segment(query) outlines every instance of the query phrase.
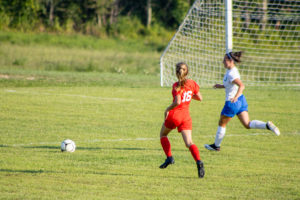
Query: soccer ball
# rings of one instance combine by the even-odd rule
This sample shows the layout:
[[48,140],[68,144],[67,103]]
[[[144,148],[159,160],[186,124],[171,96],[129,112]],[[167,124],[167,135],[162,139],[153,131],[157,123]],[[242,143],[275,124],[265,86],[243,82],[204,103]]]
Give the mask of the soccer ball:
[[74,152],[76,148],[75,142],[69,139],[64,140],[61,144],[61,151],[64,152],[64,151],[69,152]]

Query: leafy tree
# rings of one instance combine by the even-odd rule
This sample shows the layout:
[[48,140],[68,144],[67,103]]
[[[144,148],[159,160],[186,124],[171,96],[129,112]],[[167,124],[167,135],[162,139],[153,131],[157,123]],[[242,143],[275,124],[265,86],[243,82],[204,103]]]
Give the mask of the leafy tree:
[[184,0],[155,0],[153,3],[153,8],[155,20],[159,23],[163,24],[166,28],[171,28],[173,29],[177,27],[182,21],[188,10],[190,6],[190,1]]
[[1,3],[2,12],[4,12],[9,16],[10,20],[9,24],[11,27],[20,28],[29,28],[35,25],[35,24],[38,20],[37,15],[38,17],[39,6],[38,2],[35,0],[8,0],[6,1],[0,1]]
[[[64,26],[66,31],[77,31],[81,32],[85,29],[86,25],[107,29],[107,33],[113,34],[112,30],[123,30],[124,32],[126,21],[136,25],[130,26],[131,32],[135,29],[139,33],[143,26],[150,28],[153,23],[162,25],[165,28],[169,28],[174,29],[180,24],[187,11],[194,0],[0,0],[0,17],[5,15],[9,22],[9,27],[23,27],[34,28],[36,22],[42,23],[45,27],[49,27],[54,31],[56,26]],[[0,23],[6,23],[3,16],[2,22],[0,19]],[[121,28],[114,29],[114,26],[123,27]]]

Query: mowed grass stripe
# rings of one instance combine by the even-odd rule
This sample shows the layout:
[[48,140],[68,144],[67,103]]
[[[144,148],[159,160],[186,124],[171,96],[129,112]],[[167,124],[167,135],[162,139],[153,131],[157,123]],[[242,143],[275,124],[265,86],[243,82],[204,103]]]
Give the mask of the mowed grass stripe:
[[[176,130],[169,134],[176,163],[163,171],[157,167],[166,159],[159,142],[159,132],[163,119],[163,111],[172,101],[170,89],[157,87],[147,88],[112,87],[108,85],[99,87],[15,87],[3,88],[0,97],[0,119],[0,145],[0,180],[1,190],[0,199],[53,199],[62,198],[85,199],[214,199],[297,199],[299,195],[300,168],[299,147],[300,140],[299,136],[300,110],[297,103],[300,99],[299,91],[291,90],[246,89],[245,94],[249,104],[249,110],[251,119],[272,120],[280,127],[282,135],[278,137],[265,130],[245,130],[235,117],[228,126],[221,152],[209,152],[204,149],[203,144],[213,142],[220,112],[224,102],[224,91],[202,88],[204,102],[191,102],[191,113],[193,120],[193,140],[198,146],[205,165],[206,175],[201,181],[197,176],[196,166],[193,159]],[[79,148],[73,153],[60,153],[59,148],[60,141],[67,138],[73,139]],[[102,101],[92,98],[81,98],[87,96],[108,98],[121,98],[125,101]],[[7,146],[2,144],[27,144],[19,147]],[[6,92],[13,89],[18,92]]]
[[59,96],[74,97],[87,98],[99,100],[116,101],[132,101],[132,99],[113,98],[102,97],[82,95],[70,94],[64,94],[48,93],[44,93],[29,91],[25,91],[9,90],[5,90],[5,92],[14,93],[24,94],[35,95],[52,95]]
[[[104,142],[118,142],[137,141],[144,141],[159,140],[158,136],[157,138],[129,138],[109,139],[99,139],[80,141],[81,144],[83,144],[97,143]],[[51,142],[47,141],[49,142],[30,143],[24,144],[0,144],[3,147],[16,147],[20,146],[39,145],[54,145],[54,144],[58,145],[57,148],[60,148],[60,142]],[[265,133],[254,133],[234,134],[226,134],[226,137],[239,137],[258,136],[267,136],[274,135],[273,133],[267,132]],[[298,131],[299,132],[285,133],[281,133],[281,136],[286,136],[290,135],[295,136],[300,136],[300,132]],[[200,135],[199,138],[214,138],[214,135],[208,136],[209,135],[203,136]],[[170,139],[182,139],[182,137],[178,136],[169,136]]]

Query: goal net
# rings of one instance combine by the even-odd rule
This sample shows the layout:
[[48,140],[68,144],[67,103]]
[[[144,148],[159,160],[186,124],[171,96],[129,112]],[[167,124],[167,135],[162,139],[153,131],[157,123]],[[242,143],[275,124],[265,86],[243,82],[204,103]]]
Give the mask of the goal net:
[[[243,51],[242,63],[238,65],[243,82],[248,85],[295,85],[300,86],[300,0],[232,0],[232,35],[233,51]],[[161,70],[161,86],[169,86],[177,80],[175,74],[175,64],[182,61],[187,63],[190,69],[190,73],[189,77],[203,85],[207,85],[217,83],[221,83],[225,72],[222,61],[226,51],[225,46],[226,40],[225,35],[225,0],[196,0],[162,55],[160,60]]]

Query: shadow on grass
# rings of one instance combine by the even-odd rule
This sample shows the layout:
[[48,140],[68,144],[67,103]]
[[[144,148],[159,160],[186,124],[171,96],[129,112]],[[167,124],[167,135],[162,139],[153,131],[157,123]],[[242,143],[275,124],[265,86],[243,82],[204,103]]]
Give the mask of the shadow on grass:
[[157,178],[172,179],[176,179],[174,180],[181,179],[186,179],[190,180],[195,179],[199,179],[197,175],[195,173],[195,176],[174,176],[170,175],[166,176],[160,176],[145,174],[128,173],[113,173],[108,171],[106,172],[88,172],[87,174],[103,175],[106,176],[125,176],[140,177]]
[[[23,146],[23,148],[39,149],[55,149],[60,150],[60,147],[58,146],[51,146],[47,145],[44,145],[40,146]],[[104,148],[94,147],[76,147],[76,150],[101,150]]]
[[[131,147],[118,147],[114,148],[96,147],[84,147],[80,146],[75,148],[77,149],[75,150],[104,150],[104,149],[109,150],[113,150],[130,151],[164,151],[160,148],[149,148]],[[60,146],[56,145],[47,145],[31,146],[30,146],[21,145],[16,147],[19,147],[27,149],[56,149],[60,150]],[[12,145],[0,144],[0,148],[12,148],[16,146]],[[186,151],[186,149],[180,149],[174,148],[176,149],[172,149],[173,152]]]
[[[94,147],[76,147],[76,150],[104,150],[104,149],[108,150],[108,149],[112,150],[116,150],[133,151],[151,151],[162,151],[162,149],[157,149],[141,148],[135,148],[137,147],[129,148],[130,147],[126,148],[110,148]],[[40,146],[23,146],[23,148],[41,149],[56,149],[60,150],[60,147],[58,146],[51,146],[47,145],[44,145]],[[8,147],[7,145],[6,147]]]
[[39,149],[60,149],[60,147],[56,146],[50,146],[46,145],[44,146],[23,146],[23,148],[31,148],[36,149],[34,148]]
[[117,150],[124,150],[135,151],[139,151],[137,150],[141,151],[150,150],[154,150],[154,149],[140,148],[112,148],[110,149]]
[[[160,148],[148,148],[130,147],[119,147],[113,148],[95,147],[85,147],[79,146],[81,147],[76,147],[76,150],[90,150],[94,151],[103,150],[110,150],[127,151],[164,151]],[[41,145],[37,146],[18,146],[27,149],[46,149],[59,150],[60,152],[60,146],[54,145],[56,146],[44,145]],[[173,152],[183,152],[188,151],[185,149],[172,149]],[[0,148],[7,148],[14,147],[11,145],[4,145],[0,144]]]
[[37,170],[25,170],[9,169],[0,169],[0,172],[4,172],[15,173],[30,173],[34,174],[45,173],[51,173],[51,171]]
[[141,151],[150,150],[152,149],[140,148],[109,148],[93,147],[78,147],[75,149],[82,150],[101,150],[105,149],[108,150],[106,149],[115,150],[120,150],[135,151]]
[[[83,175],[90,174],[105,176],[117,176],[136,177],[142,177],[157,178],[157,176],[144,174],[128,173],[115,173],[107,171],[105,172],[98,172],[96,171],[92,172],[91,171],[87,172],[83,173],[85,174],[79,173]],[[29,170],[11,169],[0,169],[0,174],[1,172],[12,173],[17,173],[34,174],[53,173],[57,174],[58,173],[63,173],[65,172],[60,172],[44,170]],[[160,178],[175,179],[187,179],[189,180],[194,179],[198,179],[198,177],[197,176],[193,177],[185,176],[173,176],[167,175],[169,176],[159,176]],[[76,172],[75,174],[77,174]]]

